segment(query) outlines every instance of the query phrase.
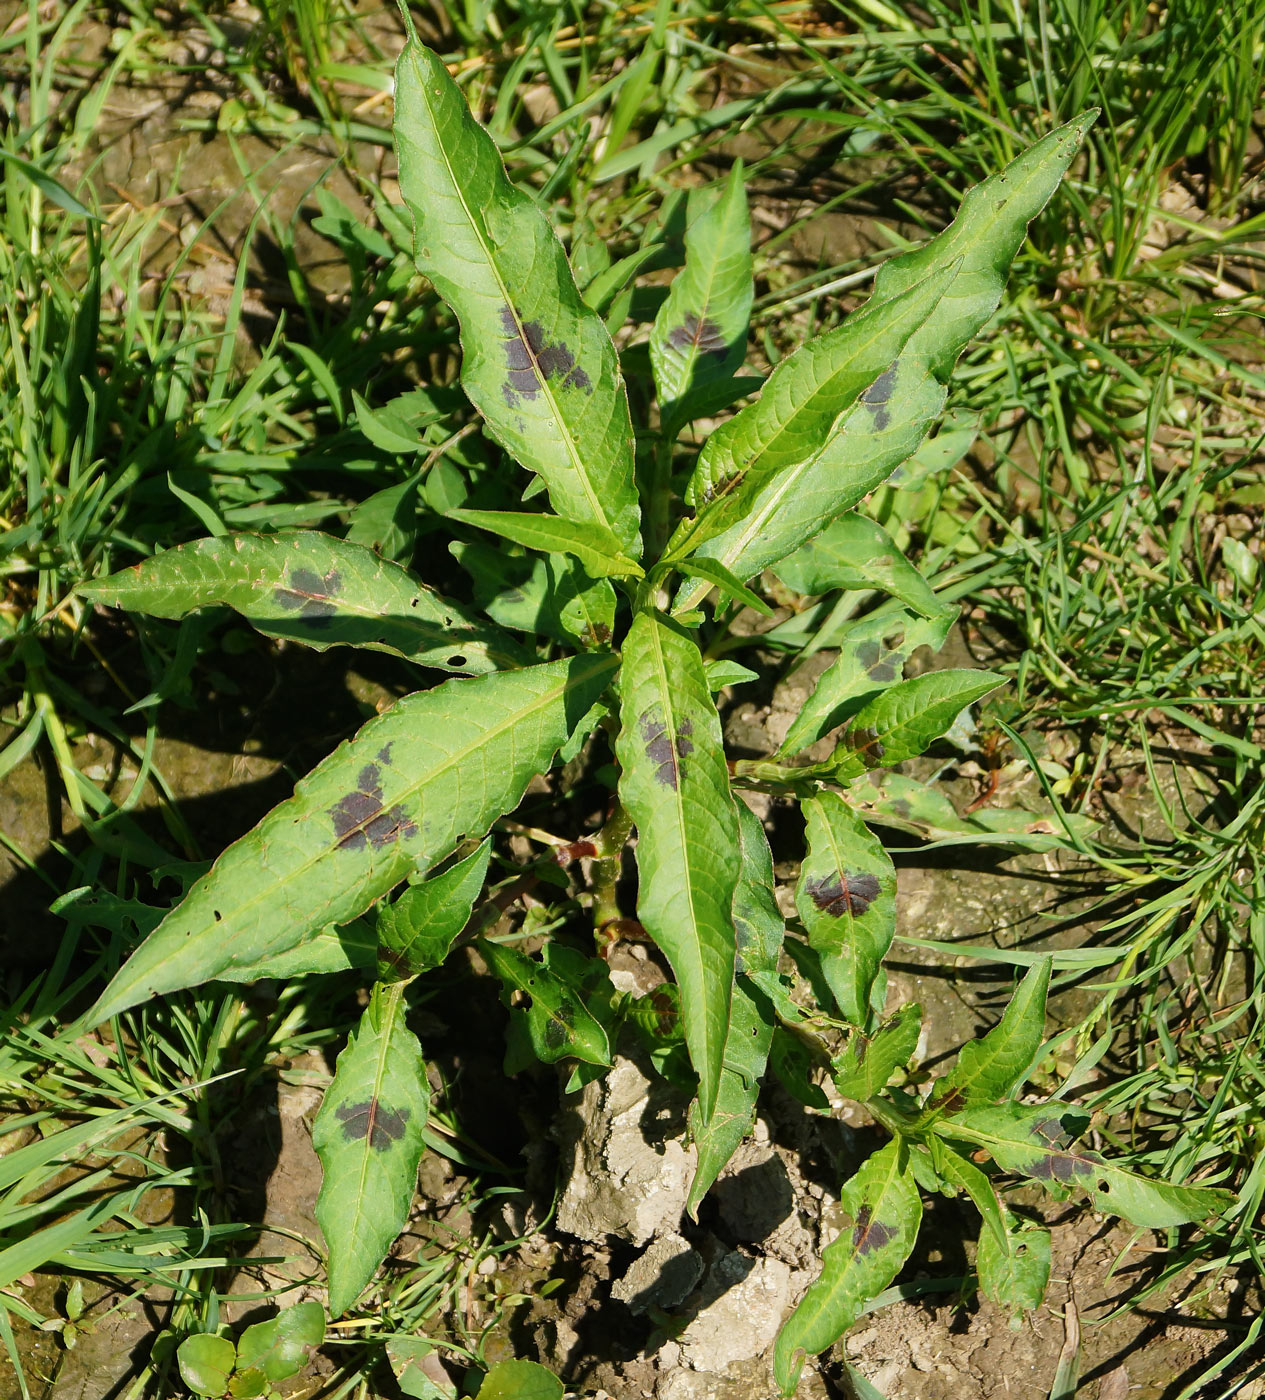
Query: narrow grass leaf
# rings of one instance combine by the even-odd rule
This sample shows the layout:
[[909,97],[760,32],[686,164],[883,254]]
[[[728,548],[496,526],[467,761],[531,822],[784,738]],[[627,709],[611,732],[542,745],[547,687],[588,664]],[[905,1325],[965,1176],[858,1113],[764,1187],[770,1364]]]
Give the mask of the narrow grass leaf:
[[691,191],[689,201],[685,266],[672,282],[668,297],[658,311],[650,336],[649,351],[665,432],[671,437],[678,427],[699,414],[695,406],[716,383],[731,380],[744,361],[753,295],[751,234],[742,163],[737,161],[723,187]]
[[603,1067],[611,1063],[610,1045],[605,1030],[587,1008],[579,991],[549,967],[513,949],[485,939],[478,942],[479,951],[501,982],[508,998],[517,992],[523,999],[521,1007],[510,1006],[524,1016],[532,1047],[538,1059],[551,1064],[568,1057]]
[[407,697],[368,723],[296,785],[295,793],[225,852],[123,966],[91,1013],[98,1022],[152,997],[208,981],[239,965],[294,946],[325,924],[349,922],[405,878],[449,856],[466,836],[482,836],[495,818],[517,806],[532,777],[543,771],[610,681],[617,662],[608,655],[593,654],[522,670],[444,683],[435,689]]
[[881,996],[878,984],[882,960],[890,945],[895,929],[895,871],[888,853],[841,796],[826,791],[802,804],[807,820],[808,853],[802,864],[794,900],[812,947],[820,954],[822,971],[844,1018],[864,1031],[873,1018],[873,1001]]
[[547,553],[561,552],[577,557],[592,578],[628,576],[642,578],[643,571],[638,563],[622,553],[618,541],[602,528],[586,522],[571,521],[558,516],[508,511],[457,509],[449,513],[451,517],[469,525],[484,529],[531,549]]
[[952,1111],[955,1107],[997,1102],[1012,1095],[1024,1082],[1044,1040],[1045,1007],[1051,972],[1051,959],[1045,958],[1027,972],[1009,1003],[1001,1021],[980,1040],[968,1041],[961,1047],[955,1068],[937,1083],[933,1111]]
[[700,1112],[705,1120],[713,1114],[718,1094],[729,1023],[735,964],[735,935],[731,911],[741,865],[738,819],[730,789],[719,718],[709,690],[703,659],[692,637],[661,615],[647,610],[637,615],[624,644],[621,678],[621,728],[616,750],[621,769],[619,793],[638,830],[639,919],[668,957],[680,989],[685,1037],[699,1082]]
[[539,206],[509,180],[493,140],[472,118],[465,98],[436,54],[411,38],[397,64],[394,125],[401,192],[414,220],[416,264],[458,315],[463,342],[462,384],[494,439],[544,482],[558,514],[599,528],[630,557],[639,553],[639,511],[634,483],[631,420],[616,352],[601,317],[581,299],[561,245]]
[[799,1353],[814,1355],[833,1345],[856,1321],[868,1302],[891,1283],[912,1250],[922,1216],[921,1197],[903,1144],[896,1140],[870,1158],[841,1190],[839,1206],[852,1223],[824,1250],[822,1274],[810,1287],[780,1331],[774,1349],[774,1372],[784,1396],[794,1394],[802,1365]]
[[268,535],[238,534],[200,540],[173,548],[101,580],[79,586],[78,593],[91,601],[175,620],[205,606],[228,605],[265,635],[298,642],[320,651],[339,644],[384,651],[440,670],[481,673],[523,665],[526,654],[510,639],[420,583],[404,569],[366,548],[313,530]]
[[729,1026],[716,1105],[711,1115],[704,1118],[697,1103],[691,1106],[690,1125],[697,1152],[697,1165],[687,1201],[687,1210],[696,1219],[698,1206],[743,1139],[752,1131],[761,1081],[767,1065],[777,1015],[768,997],[752,980],[752,975],[776,978],[785,925],[775,897],[772,855],[761,821],[740,799],[735,805],[739,821],[740,870],[732,904],[737,956]]
[[897,682],[862,706],[855,715],[830,764],[839,780],[855,777],[870,768],[893,765],[919,755],[950,728],[962,710],[1006,682],[1004,677],[994,673],[964,669],[929,672],[912,679]]
[[491,840],[485,840],[478,849],[440,875],[414,883],[392,903],[380,903],[375,913],[378,947],[378,977],[390,981],[408,978],[442,964],[454,941],[468,924],[475,901],[483,887],[491,852]]
[[312,1139],[324,1172],[315,1212],[328,1246],[329,1312],[337,1318],[355,1302],[406,1223],[416,1186],[418,1165],[424,1148],[423,1133],[429,1111],[429,1091],[420,1043],[404,1023],[405,1007],[401,987],[379,984],[345,1050],[338,1057],[334,1078],[313,1124]]
[[1234,1200],[1232,1192],[1216,1188],[1176,1185],[1145,1177],[1104,1161],[1096,1155],[1070,1146],[1087,1121],[1084,1115],[1059,1103],[1030,1105],[1008,1104],[968,1109],[937,1121],[933,1128],[944,1137],[984,1149],[1003,1170],[1020,1173],[1060,1195],[1066,1189],[1087,1191],[1100,1211],[1120,1216],[1138,1227],[1155,1229],[1203,1221],[1226,1210]]

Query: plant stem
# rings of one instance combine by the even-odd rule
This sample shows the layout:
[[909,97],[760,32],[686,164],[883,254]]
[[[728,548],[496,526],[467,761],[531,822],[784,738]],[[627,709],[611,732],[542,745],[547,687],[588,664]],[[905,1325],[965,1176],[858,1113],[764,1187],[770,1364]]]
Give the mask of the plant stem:
[[616,890],[621,868],[621,855],[632,828],[632,819],[617,798],[613,808],[604,826],[593,840],[599,854],[593,864],[591,874],[594,928],[600,942],[603,928],[612,921],[622,917],[618,903]]

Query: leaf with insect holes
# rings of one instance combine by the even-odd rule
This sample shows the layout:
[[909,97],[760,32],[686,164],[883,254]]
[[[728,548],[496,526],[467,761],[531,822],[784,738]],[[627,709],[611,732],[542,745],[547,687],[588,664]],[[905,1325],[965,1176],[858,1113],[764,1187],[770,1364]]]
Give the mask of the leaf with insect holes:
[[1051,1237],[1048,1231],[1027,1221],[1022,1221],[1010,1211],[1003,1211],[1004,1232],[1000,1240],[994,1231],[986,1229],[981,1233],[977,1253],[977,1269],[980,1289],[987,1298],[1016,1317],[1020,1313],[1038,1308],[1045,1296],[1051,1270]]
[[731,908],[741,866],[738,819],[730,789],[719,718],[708,687],[703,659],[693,638],[661,614],[647,611],[637,614],[624,643],[621,676],[621,728],[615,751],[621,768],[619,796],[637,826],[638,918],[668,958],[680,988],[685,1036],[699,1084],[700,1111],[704,1119],[712,1115],[718,1094],[728,1028],[735,963],[735,937]]
[[859,708],[830,762],[829,767],[838,782],[850,779],[873,767],[894,765],[920,755],[950,728],[962,710],[1005,683],[1005,677],[988,671],[964,670],[932,671],[912,679],[897,682]]
[[732,903],[737,955],[729,1025],[716,1104],[711,1116],[704,1118],[696,1101],[690,1108],[690,1127],[697,1151],[697,1165],[685,1208],[696,1219],[698,1206],[743,1139],[752,1131],[761,1081],[767,1065],[777,1015],[768,997],[752,980],[752,974],[775,978],[786,925],[776,903],[772,855],[760,819],[740,800],[735,803],[739,824],[741,865]]
[[795,753],[820,739],[901,678],[909,658],[923,645],[937,651],[944,644],[953,620],[947,614],[935,620],[916,617],[904,610],[879,612],[853,623],[839,641],[839,656],[818,679],[816,687],[789,730],[779,752],[784,755]]
[[408,1220],[424,1145],[423,1132],[429,1112],[429,1092],[421,1046],[406,1025],[402,986],[377,985],[356,1029],[336,1062],[335,1075],[312,1126],[312,1141],[322,1166],[323,1176],[315,1212],[328,1246],[329,1312],[339,1317],[355,1302]]
[[491,842],[488,838],[478,849],[440,875],[414,883],[394,902],[379,904],[376,911],[377,967],[378,977],[389,982],[411,977],[442,964],[454,942],[469,921],[475,899],[482,890],[491,853]]
[[911,1252],[921,1221],[922,1203],[904,1144],[896,1140],[870,1158],[840,1191],[839,1208],[852,1222],[823,1252],[821,1275],[809,1288],[779,1332],[774,1353],[774,1373],[784,1396],[794,1393],[802,1364],[797,1355],[801,1350],[812,1356],[833,1345],[855,1323],[867,1303],[891,1283]]
[[78,586],[80,596],[114,607],[175,620],[205,606],[228,605],[264,635],[295,641],[319,651],[339,644],[378,650],[443,670],[480,673],[522,666],[529,658],[514,641],[466,613],[463,608],[422,586],[409,572],[363,546],[314,531],[294,531],[270,535],[236,534],[204,539],[170,549],[102,580]]
[[518,805],[532,777],[543,771],[607,686],[618,663],[612,656],[594,653],[563,661],[473,679],[449,680],[432,690],[406,697],[368,723],[296,785],[295,795],[275,808],[252,831],[228,848],[121,968],[90,1014],[99,1021],[161,994],[204,983],[232,969],[290,949],[327,924],[349,922],[407,877],[447,858],[467,836],[482,836],[494,819]]
[[548,966],[513,949],[485,939],[478,943],[479,952],[502,983],[507,998],[516,991],[524,997],[523,1007],[510,1007],[525,1018],[529,1037],[535,1054],[542,1062],[551,1064],[569,1056],[591,1064],[605,1066],[611,1063],[610,1045],[604,1028],[589,1011],[575,989]]
[[795,894],[796,908],[808,934],[809,945],[820,954],[822,971],[844,1019],[863,1030],[869,1026],[874,1002],[881,1004],[880,966],[894,936],[896,878],[890,856],[842,797],[830,791],[802,803],[807,820],[808,853],[802,864]]
[[908,1064],[917,1047],[922,1027],[922,1013],[919,1004],[912,1003],[904,1006],[870,1037],[854,1030],[845,1052],[833,1061],[835,1083],[839,1094],[864,1104],[885,1089],[895,1072]]
[[934,1131],[950,1141],[964,1143],[972,1150],[982,1149],[1004,1170],[1021,1174],[1061,1196],[1067,1189],[1087,1191],[1099,1211],[1120,1216],[1138,1227],[1155,1229],[1202,1221],[1224,1211],[1234,1200],[1231,1192],[1216,1188],[1172,1184],[1138,1175],[1071,1145],[1088,1124],[1088,1115],[1063,1103],[1054,1102],[1031,1105],[1014,1103],[966,1109],[938,1119],[931,1125]]
[[559,516],[591,525],[609,555],[637,556],[639,513],[633,470],[633,439],[627,398],[615,349],[601,317],[580,296],[560,242],[534,199],[510,181],[492,138],[476,122],[441,59],[414,38],[406,44],[396,67],[394,127],[401,193],[414,221],[416,263],[459,318],[463,345],[462,386],[485,420],[487,432],[527,469],[539,475]]
[[903,602],[911,611],[929,619],[957,616],[957,609],[940,601],[920,572],[904,556],[885,528],[869,518],[849,511],[775,566],[773,572],[789,587],[802,594],[819,595],[835,589],[878,589]]
[[690,191],[684,269],[675,277],[650,333],[649,350],[662,419],[669,435],[698,413],[695,406],[713,385],[730,380],[744,361],[753,293],[751,234],[742,163],[737,161],[724,185]]
[[[914,322],[884,362],[870,366],[863,384],[848,383],[818,391],[811,372],[815,352],[806,346],[779,364],[756,404],[738,414],[708,440],[690,483],[686,498],[698,516],[680,529],[672,551],[698,550],[720,561],[745,580],[794,550],[883,481],[916,451],[943,406],[953,365],[965,344],[983,327],[999,303],[1009,265],[1025,236],[1027,225],[1051,197],[1096,114],[1091,111],[1037,142],[1004,170],[967,195],[953,225],[923,247],[881,266],[870,301],[822,342],[838,350],[860,326],[880,328]],[[694,608],[702,589],[688,584],[677,596],[673,611]]]
[[312,1300],[288,1306],[275,1317],[246,1328],[237,1343],[237,1359],[239,1368],[260,1370],[269,1382],[278,1381],[297,1374],[306,1362],[310,1349],[320,1346],[325,1338],[325,1317],[321,1304]]
[[981,1103],[995,1103],[1010,1096],[1024,1083],[1044,1040],[1045,1007],[1053,959],[1045,957],[1029,969],[1010,1001],[1000,1023],[980,1039],[966,1042],[961,1048],[954,1068],[935,1085],[932,1114]]
[[575,556],[592,578],[628,576],[643,577],[643,571],[639,564],[621,554],[609,553],[607,538],[588,524],[553,516],[520,512],[458,509],[448,512],[451,517],[469,525],[484,529],[531,549],[547,553],[565,553]]

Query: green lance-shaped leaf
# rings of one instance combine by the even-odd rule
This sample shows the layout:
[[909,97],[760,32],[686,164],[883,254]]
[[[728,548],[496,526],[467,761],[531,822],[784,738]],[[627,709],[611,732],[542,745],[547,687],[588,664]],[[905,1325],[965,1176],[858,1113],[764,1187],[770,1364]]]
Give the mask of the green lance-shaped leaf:
[[590,1064],[605,1066],[611,1063],[610,1047],[606,1031],[586,1007],[576,988],[549,967],[513,949],[485,939],[479,942],[479,951],[502,983],[508,998],[514,991],[522,994],[524,1003],[520,1010],[525,1018],[532,1049],[542,1062],[552,1064],[563,1058],[572,1057]]
[[1037,1308],[1043,1302],[1051,1271],[1051,1237],[1047,1230],[1020,1219],[1009,1211],[1003,1211],[1004,1232],[1000,1239],[992,1229],[985,1229],[980,1236],[977,1254],[977,1269],[980,1289],[989,1300],[1010,1312],[1015,1320],[1019,1313]]
[[774,1352],[775,1377],[785,1396],[794,1393],[802,1364],[797,1353],[817,1354],[834,1344],[854,1324],[867,1303],[891,1283],[911,1251],[921,1222],[921,1200],[904,1145],[897,1140],[871,1157],[840,1191],[840,1206],[852,1223],[824,1250],[822,1275],[812,1284],[779,1333]]
[[443,964],[455,940],[468,923],[474,903],[483,887],[491,852],[491,839],[484,841],[477,850],[441,874],[412,885],[393,903],[379,905],[376,914],[379,977],[387,981],[402,980]]
[[969,1041],[962,1046],[954,1069],[937,1083],[932,1112],[952,1111],[956,1108],[984,1103],[995,1103],[1012,1095],[1025,1081],[1044,1039],[1044,1018],[1052,961],[1048,956],[1032,966],[1022,980],[999,1023],[980,1040]]
[[[934,301],[876,375],[871,375],[860,398],[839,403],[826,430],[809,433],[797,449],[786,431],[787,461],[762,464],[757,453],[733,452],[728,434],[745,436],[759,418],[792,431],[801,420],[794,403],[780,404],[771,392],[779,376],[776,370],[757,404],[739,414],[711,440],[701,457],[686,500],[699,512],[695,522],[683,527],[676,548],[697,548],[724,563],[737,577],[748,578],[797,548],[832,519],[853,506],[915,452],[943,406],[948,380],[961,349],[985,324],[998,305],[1009,265],[1031,220],[1051,197],[1095,114],[1089,112],[1040,141],[965,198],[955,224],[925,246],[881,267],[871,300],[840,328],[840,335],[863,318],[878,325],[909,310],[907,298],[934,291]],[[682,611],[695,606],[701,590],[695,585],[682,590],[674,606]],[[796,355],[788,357],[785,381],[790,388]]]
[[861,707],[854,716],[850,726],[831,761],[831,767],[838,781],[855,777],[870,768],[890,766],[919,755],[948,730],[962,710],[1006,682],[1003,676],[985,671],[947,670],[931,672],[894,684]]
[[384,651],[444,670],[480,673],[523,665],[527,657],[513,641],[421,584],[403,568],[365,548],[313,530],[268,535],[236,534],[200,540],[165,551],[141,563],[78,589],[80,596],[115,607],[175,620],[205,606],[228,605],[265,635],[295,641],[320,651],[341,644]]
[[592,655],[473,679],[451,680],[434,689],[407,697],[367,724],[297,784],[293,795],[226,851],[122,967],[91,1013],[99,1021],[155,996],[202,983],[267,955],[287,951],[327,924],[349,922],[405,878],[449,856],[466,836],[481,836],[495,818],[517,806],[532,777],[543,771],[609,682],[617,662],[608,655]]
[[644,576],[640,565],[622,554],[609,552],[609,535],[586,523],[573,521],[557,516],[520,512],[455,509],[448,513],[457,520],[487,530],[531,549],[549,553],[567,553],[577,558],[591,577]]
[[251,983],[265,978],[286,979],[353,970],[368,972],[374,968],[377,942],[374,926],[363,916],[343,925],[330,925],[317,931],[289,948],[262,956],[256,960],[233,965],[217,974],[219,980],[241,983]]
[[685,265],[674,281],[651,330],[649,351],[663,423],[668,434],[699,413],[695,407],[715,384],[730,380],[744,362],[753,294],[751,231],[741,162],[736,162],[725,185],[690,192]]
[[335,1317],[347,1310],[367,1284],[406,1223],[415,1189],[429,1107],[429,1094],[421,1046],[406,1026],[402,984],[377,984],[359,1025],[337,1061],[334,1078],[313,1124],[312,1139],[324,1172],[315,1212],[328,1246],[329,1310]]
[[878,986],[881,964],[894,936],[896,876],[889,854],[840,795],[828,791],[802,804],[807,820],[808,853],[802,865],[795,893],[796,907],[808,933],[810,946],[820,953],[822,970],[844,1019],[865,1030],[872,1019],[872,1005],[882,991]]
[[919,647],[926,646],[935,651],[943,645],[953,621],[947,614],[935,620],[920,618],[904,611],[873,614],[851,625],[839,642],[839,656],[818,679],[816,687],[789,730],[780,751],[783,755],[794,753],[820,739],[901,678],[907,661]]
[[735,958],[732,906],[740,868],[738,817],[730,790],[719,718],[708,687],[703,659],[693,639],[663,615],[645,610],[637,615],[624,644],[621,677],[621,729],[616,750],[621,769],[620,796],[638,829],[639,919],[669,959],[680,989],[686,1041],[699,1082],[700,1111],[705,1120],[714,1113],[728,1031]]
[[570,520],[588,523],[609,540],[609,553],[635,556],[640,551],[630,415],[616,352],[601,317],[581,299],[560,243],[534,199],[511,183],[491,137],[474,121],[464,97],[439,58],[412,37],[402,53],[396,71],[394,126],[401,192],[414,220],[416,264],[458,315],[463,341],[462,385],[495,439],[544,482],[555,510]]
[[835,1083],[839,1093],[858,1102],[865,1103],[880,1093],[887,1085],[895,1072],[908,1064],[917,1047],[921,1032],[922,1013],[919,1005],[912,1003],[904,1006],[871,1037],[855,1031],[845,1051],[833,1063]]
[[957,609],[940,601],[920,572],[906,559],[886,530],[873,519],[848,512],[775,567],[774,572],[789,587],[803,594],[818,595],[837,589],[877,589],[886,592],[925,618],[956,617]]
[[1215,1188],[1171,1184],[1138,1175],[1070,1145],[1089,1122],[1086,1114],[1057,1102],[1032,1105],[1013,1103],[968,1109],[936,1120],[932,1128],[947,1139],[985,1150],[1003,1170],[1019,1173],[1060,1195],[1067,1189],[1088,1191],[1099,1211],[1120,1216],[1141,1228],[1159,1228],[1200,1221],[1224,1211],[1234,1200],[1231,1192]]
[[768,1062],[776,1015],[769,998],[752,979],[753,975],[775,979],[785,928],[784,921],[775,899],[772,855],[760,820],[741,800],[735,803],[738,816],[741,864],[733,901],[733,921],[738,949],[729,1025],[716,1104],[710,1117],[704,1118],[697,1103],[691,1106],[690,1124],[697,1151],[697,1165],[686,1208],[694,1218],[700,1202],[753,1126],[760,1084]]

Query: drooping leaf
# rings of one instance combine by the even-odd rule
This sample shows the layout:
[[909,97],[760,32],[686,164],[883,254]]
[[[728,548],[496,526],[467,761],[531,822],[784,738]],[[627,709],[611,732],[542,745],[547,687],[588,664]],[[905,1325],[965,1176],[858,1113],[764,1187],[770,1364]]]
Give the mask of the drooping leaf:
[[558,516],[511,511],[498,511],[461,509],[448,512],[453,518],[499,535],[531,549],[547,553],[564,553],[576,556],[592,578],[628,576],[640,577],[644,574],[639,564],[622,553],[616,540],[587,522],[577,522]]
[[732,378],[744,361],[753,293],[751,233],[741,161],[737,161],[723,187],[690,191],[685,266],[672,282],[668,296],[657,315],[648,344],[664,429],[671,435],[679,425],[698,415],[694,404],[713,385]]
[[334,1077],[312,1126],[312,1140],[324,1172],[315,1212],[328,1246],[329,1311],[338,1317],[355,1302],[407,1222],[424,1145],[423,1132],[429,1113],[429,1092],[421,1046],[404,1021],[406,1007],[401,984],[378,984],[355,1032],[337,1061]]
[[525,997],[521,1012],[525,1020],[532,1047],[538,1059],[545,1063],[554,1063],[563,1058],[572,1057],[591,1064],[605,1066],[611,1063],[610,1045],[604,1028],[590,1012],[576,989],[550,967],[509,947],[484,939],[478,945],[480,953],[503,984],[507,996],[516,991]]
[[884,527],[867,517],[850,512],[840,517],[791,555],[777,563],[773,571],[789,587],[802,594],[817,595],[836,589],[879,589],[898,599],[914,612],[930,619],[956,615],[956,608],[941,602],[920,572],[904,556]]
[[994,1237],[994,1243],[1004,1247],[1006,1230],[1005,1213],[996,1189],[988,1175],[970,1159],[952,1148],[941,1138],[929,1136],[927,1145],[938,1179],[935,1189],[943,1189],[944,1184],[956,1191],[965,1191],[978,1210],[986,1228]]
[[1016,990],[1000,1022],[981,1039],[966,1042],[960,1049],[956,1066],[936,1084],[934,1101],[935,1111],[953,1111],[956,1107],[997,1102],[1008,1097],[1023,1084],[1044,1040],[1044,1019],[1052,962],[1048,956],[1031,967]]
[[523,1360],[500,1361],[490,1368],[476,1400],[562,1400],[565,1389],[561,1381],[544,1367],[534,1362]]
[[787,1024],[780,1024],[775,1027],[770,1050],[769,1064],[782,1087],[799,1102],[812,1109],[822,1112],[830,1111],[830,1103],[821,1087],[812,1076],[816,1066],[813,1054],[804,1039]]
[[177,1350],[177,1360],[182,1379],[192,1392],[202,1396],[222,1397],[227,1389],[228,1381],[236,1363],[236,1349],[228,1338],[209,1333],[201,1333],[184,1338]]
[[814,1355],[833,1345],[854,1323],[868,1302],[890,1284],[912,1250],[921,1220],[921,1200],[904,1145],[897,1140],[868,1159],[840,1192],[840,1207],[852,1223],[824,1250],[822,1274],[810,1287],[780,1331],[774,1351],[774,1373],[784,1395],[794,1394],[802,1364],[798,1352]]
[[414,883],[395,902],[380,904],[376,912],[376,926],[379,978],[388,981],[405,979],[442,964],[455,940],[468,923],[474,903],[483,887],[491,852],[491,839],[484,841],[478,849],[440,875]]
[[859,708],[831,761],[831,769],[839,781],[855,777],[869,768],[894,765],[921,754],[951,726],[962,710],[1006,682],[1004,677],[995,673],[963,669],[927,672],[912,679],[897,682]]
[[542,477],[558,514],[605,531],[630,558],[639,552],[637,495],[634,487],[631,421],[618,358],[602,319],[580,296],[559,241],[535,201],[509,181],[493,139],[474,121],[465,99],[441,60],[412,36],[396,66],[394,126],[402,196],[414,219],[416,264],[458,315],[463,341],[462,385],[485,419],[488,432],[524,466]]
[[704,1118],[697,1103],[691,1106],[690,1127],[697,1150],[697,1164],[686,1207],[693,1218],[698,1206],[743,1139],[752,1131],[760,1084],[767,1065],[777,1015],[769,999],[751,979],[752,973],[775,977],[785,928],[775,897],[772,855],[760,820],[742,801],[737,801],[741,862],[733,903],[733,918],[737,947],[737,958],[728,1032],[716,1105],[710,1117]]
[[612,638],[617,599],[609,579],[591,579],[576,559],[555,553],[542,558],[515,556],[479,545],[454,542],[449,548],[474,580],[476,601],[499,626],[541,634],[569,644],[577,642],[586,647],[606,645]]
[[919,618],[904,612],[878,613],[854,623],[841,639],[839,656],[818,679],[816,687],[789,730],[780,751],[788,755],[810,745],[860,710],[866,703],[902,678],[906,662],[921,645],[938,651],[947,636],[952,620],[946,615],[934,620]]
[[835,1081],[838,1092],[844,1096],[863,1103],[874,1097],[886,1087],[895,1072],[907,1065],[916,1050],[922,1027],[922,1014],[920,1005],[911,1003],[904,1006],[870,1037],[855,1031],[844,1053],[834,1061]]
[[977,1256],[977,1267],[980,1289],[988,1299],[1011,1313],[1012,1317],[1039,1307],[1044,1298],[1051,1271],[1051,1238],[1048,1231],[1027,1221],[1022,1221],[1010,1211],[1004,1211],[1004,1233],[1000,1239],[994,1231],[986,1229],[980,1235]]
[[876,1003],[881,1007],[880,969],[895,930],[895,871],[888,853],[839,794],[826,791],[802,804],[807,820],[808,853],[802,865],[795,893],[796,907],[809,936],[809,945],[820,954],[822,970],[844,1019],[863,1030],[868,1029]]
[[375,493],[355,507],[350,514],[345,538],[348,543],[364,547],[389,560],[404,565],[412,557],[417,533],[417,477],[411,477],[405,481]]
[[1157,1228],[1202,1221],[1225,1210],[1234,1200],[1231,1192],[1216,1188],[1170,1184],[1134,1173],[1101,1159],[1097,1155],[1071,1146],[1087,1124],[1087,1116],[1062,1103],[1029,1105],[1014,1103],[968,1109],[936,1120],[933,1129],[944,1137],[984,1149],[1002,1169],[1022,1174],[1059,1194],[1065,1189],[1088,1191],[1099,1211],[1120,1216],[1141,1228]]
[[318,651],[339,644],[384,651],[442,670],[480,673],[522,665],[527,658],[516,644],[451,601],[420,585],[406,570],[365,547],[314,531],[293,531],[272,535],[234,534],[200,540],[162,552],[137,565],[78,589],[83,597],[118,608],[176,619],[208,605],[228,605],[265,635],[299,642]]
[[702,1117],[711,1117],[718,1093],[729,1021],[735,957],[732,905],[740,868],[738,817],[730,791],[719,718],[708,687],[702,657],[693,639],[663,615],[647,611],[637,615],[624,643],[621,677],[621,730],[615,751],[621,767],[620,796],[638,831],[639,920],[667,955],[681,992],[686,1041],[698,1080]]
[[[817,344],[846,345],[849,329],[861,325],[888,328],[904,318],[915,321],[896,347],[858,386],[817,394],[803,349],[778,366],[759,400],[712,436],[702,454],[686,498],[699,514],[682,528],[673,549],[697,549],[722,561],[737,577],[747,578],[793,551],[878,485],[915,452],[944,404],[947,383],[960,350],[984,325],[999,303],[1007,270],[1031,220],[1052,195],[1095,115],[1089,112],[1036,143],[1004,170],[967,195],[956,222],[929,244],[881,267],[870,302],[841,326],[836,342],[825,336]],[[676,600],[682,610],[695,606],[700,589],[687,585]]]
[[268,1381],[278,1381],[297,1374],[307,1362],[309,1349],[320,1346],[325,1336],[325,1319],[322,1305],[314,1300],[286,1306],[276,1317],[246,1328],[238,1341],[237,1354],[239,1368],[261,1369]]
[[609,655],[595,653],[522,670],[445,683],[435,689],[407,697],[367,724],[297,784],[294,795],[226,850],[116,975],[91,1014],[102,1020],[151,997],[211,980],[231,969],[292,948],[325,924],[351,921],[406,877],[447,857],[468,836],[481,836],[495,818],[517,805],[533,775],[543,771],[611,679],[617,661]]

